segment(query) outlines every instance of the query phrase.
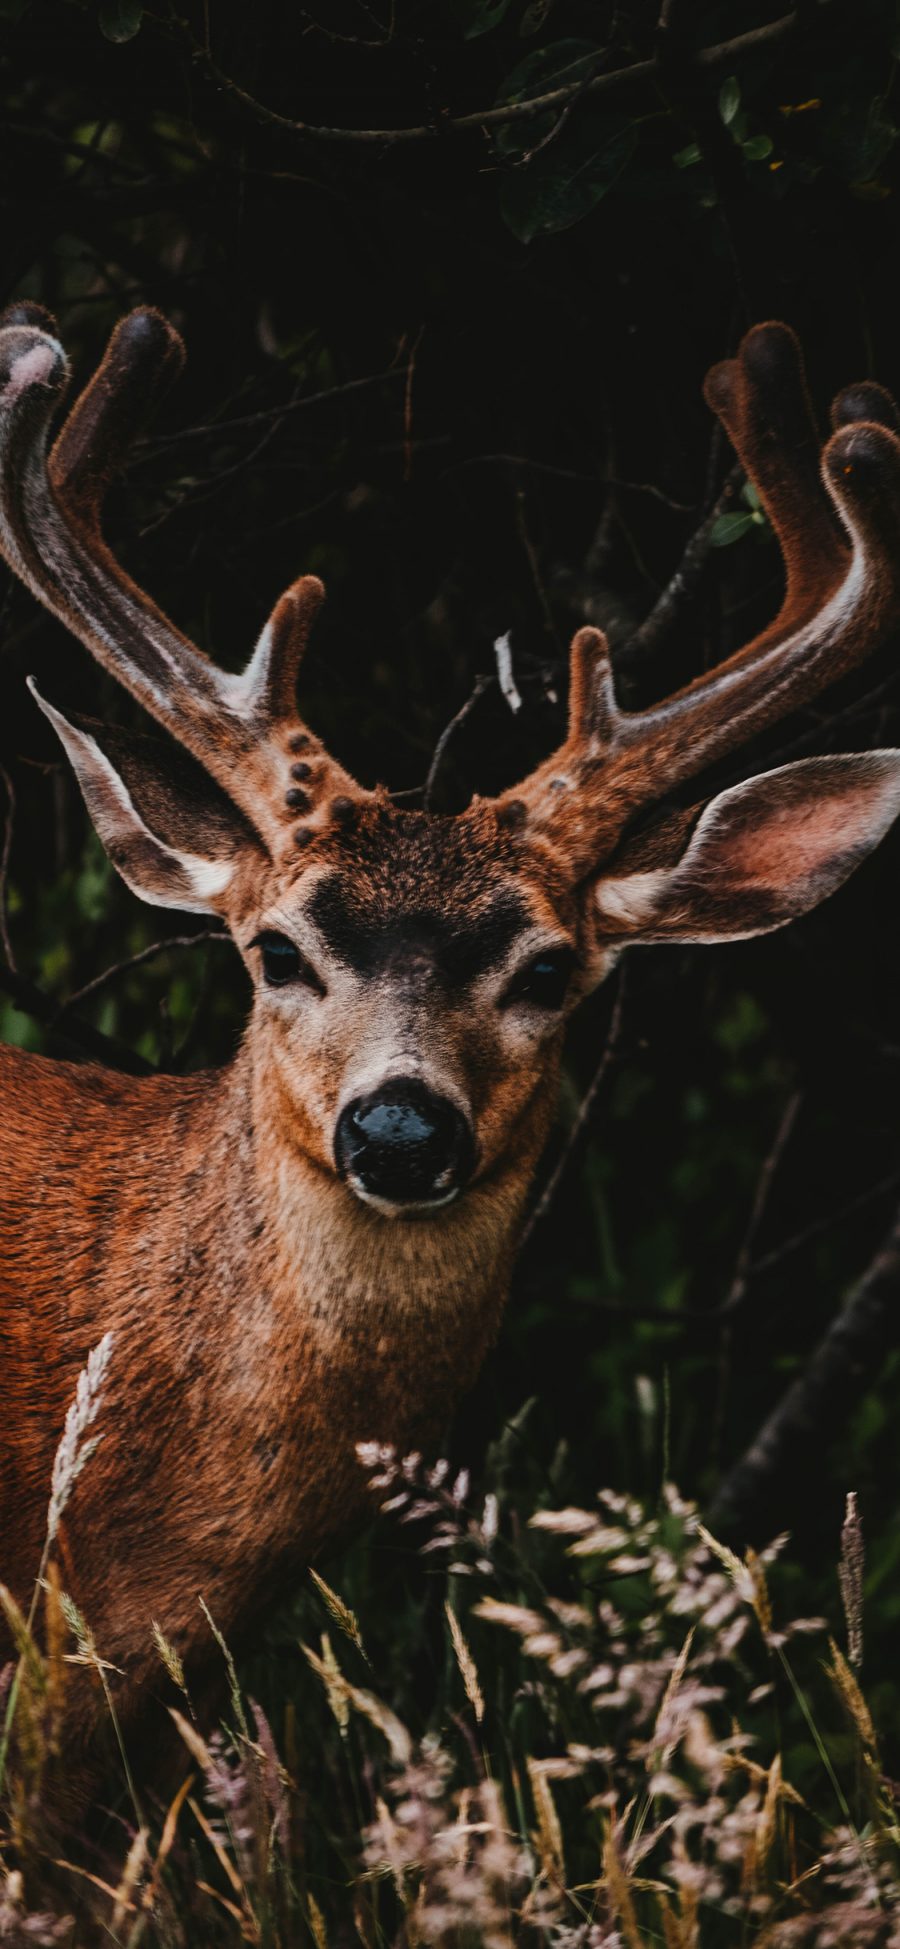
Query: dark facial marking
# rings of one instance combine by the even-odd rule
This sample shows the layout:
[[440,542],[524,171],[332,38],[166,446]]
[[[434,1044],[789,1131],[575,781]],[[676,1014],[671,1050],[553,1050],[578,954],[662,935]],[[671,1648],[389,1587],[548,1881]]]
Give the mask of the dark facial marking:
[[529,925],[529,913],[518,897],[510,892],[499,893],[488,908],[479,913],[450,914],[426,906],[387,918],[364,910],[344,888],[338,874],[319,883],[309,904],[309,913],[331,951],[357,974],[369,978],[395,965],[398,971],[412,963],[431,969],[450,987],[463,987],[500,960],[520,933]]

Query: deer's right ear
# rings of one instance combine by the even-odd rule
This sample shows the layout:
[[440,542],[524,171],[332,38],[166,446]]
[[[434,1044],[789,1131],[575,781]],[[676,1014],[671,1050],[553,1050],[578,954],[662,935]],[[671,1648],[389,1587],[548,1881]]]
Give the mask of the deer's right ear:
[[239,854],[262,849],[247,821],[205,771],[181,749],[139,734],[82,720],[71,721],[39,694],[32,678],[28,687],[61,740],[75,772],[91,819],[108,855],[132,891],[150,904],[204,914],[225,914]]
[[611,945],[645,942],[720,942],[756,936],[787,924],[833,894],[881,841],[900,812],[900,750],[805,759],[752,778],[720,793],[707,804],[679,858],[643,871],[608,874],[596,884],[594,896],[600,938]]

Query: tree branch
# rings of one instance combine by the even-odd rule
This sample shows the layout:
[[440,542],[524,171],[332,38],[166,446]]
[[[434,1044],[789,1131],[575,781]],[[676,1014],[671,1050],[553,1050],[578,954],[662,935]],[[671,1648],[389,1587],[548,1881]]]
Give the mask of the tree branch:
[[307,409],[386,382],[406,377],[404,368],[394,363],[381,372],[362,376],[310,394],[306,394],[278,405],[222,420],[176,430],[170,433],[143,439],[138,443],[135,464],[139,464],[173,448],[193,441],[216,437],[234,431],[288,418]]
[[544,1221],[553,1205],[560,1187],[578,1155],[591,1124],[599,1097],[609,1071],[620,1050],[625,992],[625,970],[623,966],[618,978],[618,985],[606,1042],[597,1069],[581,1102],[564,1148],[521,1233],[519,1252],[520,1258],[538,1226]]
[[745,1305],[755,1268],[753,1249],[766,1212],[774,1181],[791,1138],[803,1100],[802,1092],[795,1088],[781,1114],[774,1137],[759,1174],[749,1221],[739,1251],[729,1289],[718,1310],[718,1317],[723,1320],[730,1318]]
[[616,668],[625,669],[650,653],[671,628],[682,610],[693,597],[698,587],[711,550],[713,531],[722,514],[730,510],[736,495],[745,478],[743,469],[736,463],[729,472],[718,498],[687,544],[678,567],[644,621],[632,635],[615,653]]
[[454,734],[471,713],[481,697],[495,682],[494,675],[478,675],[475,679],[470,695],[444,728],[435,746],[423,792],[423,810],[431,810],[436,783],[447,748]]
[[826,1431],[831,1438],[870,1381],[886,1351],[896,1343],[900,1294],[900,1208],[883,1243],[795,1379],[743,1455],[722,1481],[709,1518],[714,1529],[745,1532],[753,1528],[778,1483],[786,1486],[799,1462],[816,1467]]
[[150,944],[120,962],[111,965],[67,997],[58,1010],[60,1016],[117,978],[162,953],[172,949],[191,948],[213,941],[221,941],[233,948],[234,944],[231,934],[219,929],[204,929],[193,934],[162,938]]
[[[371,144],[396,145],[428,141],[449,133],[485,132],[553,110],[559,110],[578,97],[612,95],[633,84],[655,83],[662,70],[657,57],[558,87],[523,101],[506,103],[456,116],[442,116],[438,122],[398,128],[340,128],[307,123],[284,115],[255,99],[219,68],[200,44],[194,41],[194,58],[220,88],[263,122],[302,137],[339,144]],[[687,63],[697,72],[714,73],[761,49],[782,43],[797,27],[797,14],[792,11],[776,20],[725,41],[698,50]],[[603,50],[598,50],[598,60],[603,58]]]
[[105,1033],[72,1013],[75,1006],[116,978],[163,952],[175,948],[192,948],[197,945],[220,940],[233,945],[230,935],[209,928],[195,934],[160,939],[122,961],[112,965],[60,1002],[8,963],[0,962],[0,989],[8,994],[20,1010],[42,1024],[80,1053],[90,1056],[126,1073],[140,1075],[157,1074],[156,1067],[119,1039]]

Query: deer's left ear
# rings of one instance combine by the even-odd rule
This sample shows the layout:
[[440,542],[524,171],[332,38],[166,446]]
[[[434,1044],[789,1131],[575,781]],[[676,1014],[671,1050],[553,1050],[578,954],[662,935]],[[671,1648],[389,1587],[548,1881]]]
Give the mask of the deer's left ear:
[[753,778],[719,794],[705,808],[684,851],[675,863],[598,880],[593,889],[598,942],[610,945],[660,941],[715,942],[741,939],[773,930],[802,915],[833,893],[878,844],[900,812],[900,749],[804,760]]
[[39,694],[32,679],[28,679],[32,695],[57,732],[71,762],[96,831],[110,859],[134,893],[151,904],[204,914],[227,915],[237,866],[242,857],[262,857],[262,847],[242,814],[205,770],[185,750],[136,733],[65,716]]

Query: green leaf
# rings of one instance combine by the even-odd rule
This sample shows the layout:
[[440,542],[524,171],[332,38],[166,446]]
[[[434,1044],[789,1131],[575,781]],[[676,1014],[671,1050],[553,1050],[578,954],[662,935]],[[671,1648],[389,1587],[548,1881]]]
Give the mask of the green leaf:
[[721,515],[714,525],[711,535],[711,545],[717,548],[730,546],[739,540],[754,524],[754,516],[750,513],[733,512]]
[[101,0],[98,12],[98,23],[105,38],[114,43],[124,43],[132,39],[138,32],[142,22],[144,9],[141,0]]
[[701,160],[701,149],[697,143],[691,143],[673,155],[673,162],[677,168],[682,169],[692,166]]
[[530,0],[521,18],[518,31],[520,36],[524,38],[538,32],[544,26],[555,0]]
[[824,161],[853,186],[873,183],[895,143],[898,132],[880,92],[873,92],[872,78],[855,63],[850,62],[839,86],[828,76],[823,85],[827,107],[818,121],[817,133]]
[[[567,39],[533,50],[501,81],[497,96],[497,105],[521,101],[573,84],[579,84],[589,78],[603,51],[596,43],[583,40]],[[525,154],[551,130],[560,111],[551,107],[545,114],[521,123],[510,124],[497,131],[496,146],[499,155]]]
[[501,192],[501,210],[505,223],[522,242],[529,243],[537,236],[566,229],[584,217],[608,192],[629,161],[635,147],[636,133],[633,123],[626,117],[579,117],[529,163],[509,170]]
[[767,159],[773,152],[774,145],[771,137],[763,133],[748,139],[741,144],[742,153],[748,161],[758,161]]
[[464,39],[474,39],[489,32],[502,21],[510,5],[510,0],[457,0],[457,14],[461,21]]
[[720,116],[726,127],[732,124],[740,106],[741,100],[741,89],[739,80],[734,76],[730,76],[724,82],[720,90],[718,104]]

